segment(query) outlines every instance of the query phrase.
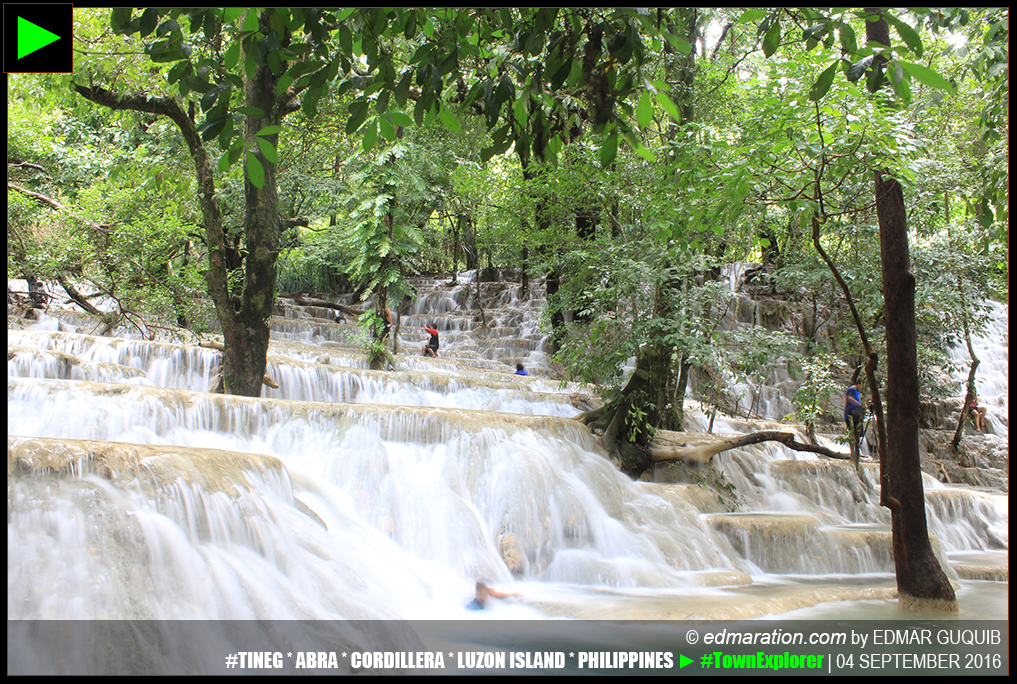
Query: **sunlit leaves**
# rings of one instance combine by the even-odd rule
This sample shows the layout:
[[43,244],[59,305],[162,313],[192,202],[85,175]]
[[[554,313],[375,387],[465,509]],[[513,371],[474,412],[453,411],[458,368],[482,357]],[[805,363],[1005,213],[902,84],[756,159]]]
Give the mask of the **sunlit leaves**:
[[454,133],[462,133],[462,128],[456,115],[448,107],[443,107],[439,113],[439,118],[443,126]]
[[413,122],[412,118],[403,112],[389,110],[388,115],[393,125],[397,126],[408,127],[412,126]]
[[638,155],[647,161],[652,163],[656,161],[656,157],[653,152],[646,148],[642,143],[637,140],[634,141],[630,140],[630,144]]
[[239,62],[241,42],[233,42],[227,49],[224,55],[223,64],[226,69],[234,69]]
[[762,45],[764,53],[767,57],[772,56],[777,50],[780,44],[781,36],[781,28],[779,22],[774,21],[764,33]]
[[244,147],[243,142],[238,140],[233,145],[230,149],[221,156],[217,168],[220,173],[226,173],[232,165],[236,164],[240,159],[243,153]]
[[364,152],[370,152],[377,142],[379,133],[378,132],[378,128],[375,122],[371,122],[365,129],[361,144]]
[[258,148],[261,152],[265,160],[273,164],[278,164],[278,157],[276,149],[270,142],[261,137],[257,137],[256,141]]
[[941,90],[948,91],[954,90],[953,85],[940,74],[934,70],[924,66],[900,60],[900,63],[908,74],[914,78],[927,86]]
[[838,70],[839,63],[834,63],[821,73],[810,91],[809,98],[812,102],[817,102],[827,95]]
[[682,120],[677,108],[669,96],[662,90],[656,93],[655,97],[657,104],[661,106],[675,122],[679,122]]
[[910,50],[916,57],[921,58],[923,53],[923,46],[922,41],[917,31],[900,19],[888,12],[881,16],[892,26],[896,29],[898,34]]
[[762,9],[751,9],[742,13],[737,20],[740,23],[752,23],[766,16],[766,10]]
[[691,53],[691,46],[685,38],[668,33],[665,37],[669,44],[680,54],[687,55]]
[[239,18],[246,11],[245,8],[236,7],[234,8],[227,8],[223,10],[223,24],[231,24]]
[[640,128],[644,129],[649,125],[652,120],[653,114],[653,104],[649,90],[645,90],[641,96],[637,108],[637,121]]
[[246,164],[247,176],[251,183],[257,188],[263,188],[265,181],[265,175],[264,168],[255,154],[248,152],[246,156]]
[[606,137],[599,154],[599,158],[602,166],[605,167],[609,166],[614,159],[617,153],[618,139],[616,131]]

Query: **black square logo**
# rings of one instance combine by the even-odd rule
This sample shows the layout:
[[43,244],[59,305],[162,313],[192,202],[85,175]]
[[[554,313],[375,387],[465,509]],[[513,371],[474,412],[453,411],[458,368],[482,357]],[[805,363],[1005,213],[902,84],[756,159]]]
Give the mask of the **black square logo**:
[[4,4],[4,73],[36,73],[51,72],[70,73],[73,69],[72,34],[72,22],[73,4]]

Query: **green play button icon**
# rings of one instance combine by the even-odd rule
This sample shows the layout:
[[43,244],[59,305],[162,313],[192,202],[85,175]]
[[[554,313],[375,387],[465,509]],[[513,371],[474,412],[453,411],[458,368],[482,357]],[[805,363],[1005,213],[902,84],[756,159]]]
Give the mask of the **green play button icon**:
[[42,27],[19,16],[17,26],[17,55],[20,59],[60,39],[61,37]]
[[694,663],[691,659],[687,657],[682,654],[678,654],[680,655],[679,665],[680,669],[685,667],[688,665]]
[[5,3],[3,9],[4,42],[3,59],[3,73],[73,73],[73,23],[74,9],[72,3],[54,4],[37,3],[25,4]]

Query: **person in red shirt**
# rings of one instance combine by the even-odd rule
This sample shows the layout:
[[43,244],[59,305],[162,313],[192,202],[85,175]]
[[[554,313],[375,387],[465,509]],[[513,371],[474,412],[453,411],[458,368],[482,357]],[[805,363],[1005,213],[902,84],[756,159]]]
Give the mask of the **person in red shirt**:
[[439,335],[434,323],[429,327],[425,327],[425,331],[431,336],[428,342],[422,349],[422,355],[436,358],[439,347]]
[[972,397],[971,402],[968,408],[969,414],[979,432],[984,432],[985,426],[985,418],[987,410],[985,407],[979,407],[978,400],[976,393]]

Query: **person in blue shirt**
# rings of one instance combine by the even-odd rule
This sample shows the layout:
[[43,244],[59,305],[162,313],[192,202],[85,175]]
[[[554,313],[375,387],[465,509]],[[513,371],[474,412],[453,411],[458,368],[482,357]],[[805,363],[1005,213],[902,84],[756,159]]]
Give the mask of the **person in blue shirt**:
[[863,423],[861,393],[862,385],[862,381],[859,379],[845,391],[845,405],[844,416],[845,422],[851,435],[851,441],[852,457],[857,459],[859,452],[859,446]]
[[511,598],[521,598],[521,594],[501,592],[492,588],[484,581],[478,580],[476,583],[476,597],[465,607],[469,610],[482,610],[486,608],[489,602],[488,599],[491,597],[502,599]]
[[516,375],[528,376],[529,374],[524,367],[522,363],[517,363],[516,368]]

